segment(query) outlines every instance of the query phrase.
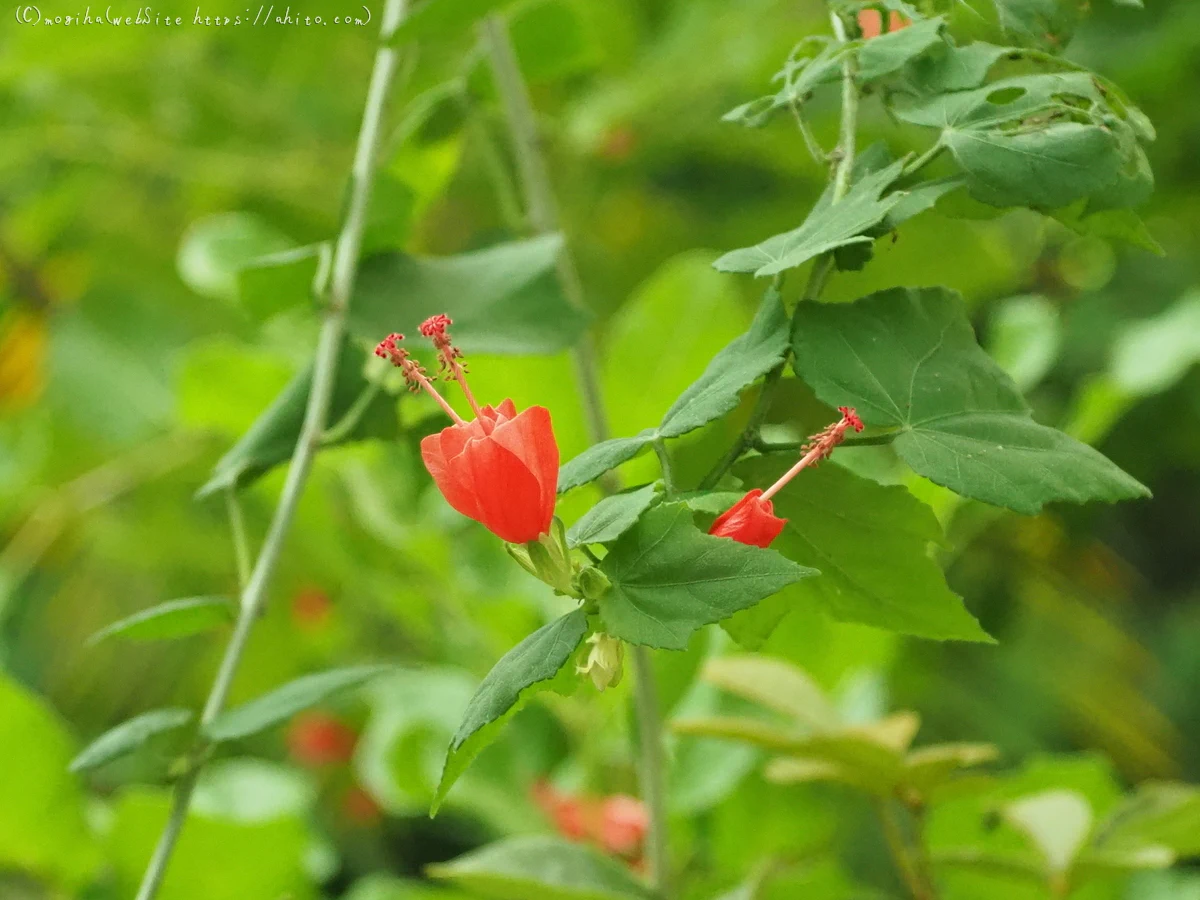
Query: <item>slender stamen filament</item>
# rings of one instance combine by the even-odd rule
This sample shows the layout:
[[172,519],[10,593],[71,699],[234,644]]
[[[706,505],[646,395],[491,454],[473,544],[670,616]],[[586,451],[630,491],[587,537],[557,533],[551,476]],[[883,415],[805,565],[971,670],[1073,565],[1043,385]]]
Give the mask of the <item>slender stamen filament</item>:
[[[421,372],[415,370],[411,372],[406,371],[406,377],[410,378],[432,397],[456,424],[467,424],[465,420],[459,415],[433,386],[427,377]],[[474,403],[473,399],[469,398],[477,415],[479,414],[479,409]]]
[[807,444],[803,457],[761,495],[761,500],[765,501],[770,499],[804,469],[819,462],[830,455],[833,451],[844,439],[846,431],[851,428],[857,432],[862,432],[864,426],[854,409],[849,407],[839,407],[842,418],[811,438],[811,443]]
[[447,367],[452,371],[455,378],[462,390],[476,417],[482,415],[481,409],[469,387],[462,366],[456,361],[448,359],[449,354],[444,354]]

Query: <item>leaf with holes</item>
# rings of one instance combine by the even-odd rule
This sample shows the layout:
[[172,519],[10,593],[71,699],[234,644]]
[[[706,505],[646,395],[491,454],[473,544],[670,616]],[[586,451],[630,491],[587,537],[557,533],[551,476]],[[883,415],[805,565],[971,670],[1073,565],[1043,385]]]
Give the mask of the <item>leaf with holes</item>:
[[587,614],[581,607],[544,626],[524,639],[499,660],[482,682],[468,705],[461,723],[448,748],[442,774],[431,806],[431,815],[436,813],[449,790],[479,752],[490,743],[503,725],[533,693],[547,689],[578,648],[588,630]]
[[613,545],[600,567],[611,583],[611,590],[598,602],[606,632],[630,643],[666,649],[684,650],[692,634],[704,625],[715,623],[749,607],[799,579],[818,574],[815,570],[796,564],[773,551],[745,545],[728,538],[710,536],[697,529],[686,504],[672,503],[652,508]]
[[[830,463],[804,472],[773,497],[776,514],[788,520],[782,533],[771,546],[797,563],[821,569],[822,576],[791,586],[785,591],[791,604],[815,604],[830,617],[938,640],[988,641],[992,640],[947,585],[940,568],[929,555],[929,546],[942,540],[941,528],[932,510],[913,497],[903,486],[882,486]],[[789,468],[794,458],[760,457],[742,464],[735,472],[748,484],[771,484]]]
[[772,237],[755,246],[731,251],[714,262],[714,268],[724,272],[752,273],[759,277],[776,274],[798,266],[823,253],[854,244],[870,244],[875,239],[867,233],[883,222],[889,213],[903,198],[902,191],[884,196],[884,192],[900,175],[904,165],[903,161],[898,161],[857,181],[838,204],[818,205],[799,228]]
[[978,89],[948,93],[893,106],[895,114],[905,122],[940,129],[940,142],[948,148],[967,177],[970,190],[977,199],[995,206],[1027,206],[1044,210],[1064,207],[1082,198],[1104,198],[1107,193],[1122,202],[1137,202],[1141,188],[1120,188],[1124,184],[1142,184],[1138,114],[1126,108],[1121,116],[1113,109],[1104,90],[1091,73],[1078,71],[1020,76],[996,81]]
[[1056,430],[1036,423],[1013,382],[978,345],[959,296],[944,288],[886,290],[846,305],[802,304],[795,316],[793,368],[825,404],[854,406],[865,423],[899,429],[892,447],[916,472],[960,494],[1028,514],[1037,514],[1048,501],[1114,501],[1150,495],[1146,488],[1093,449]]

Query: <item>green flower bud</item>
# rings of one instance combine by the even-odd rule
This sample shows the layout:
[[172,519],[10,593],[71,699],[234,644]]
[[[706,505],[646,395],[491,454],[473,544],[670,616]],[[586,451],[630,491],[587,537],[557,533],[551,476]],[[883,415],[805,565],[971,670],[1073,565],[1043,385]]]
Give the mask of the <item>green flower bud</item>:
[[593,633],[587,640],[590,648],[585,664],[576,667],[577,674],[588,676],[597,690],[601,691],[619,684],[623,673],[623,644],[620,640],[602,632]]

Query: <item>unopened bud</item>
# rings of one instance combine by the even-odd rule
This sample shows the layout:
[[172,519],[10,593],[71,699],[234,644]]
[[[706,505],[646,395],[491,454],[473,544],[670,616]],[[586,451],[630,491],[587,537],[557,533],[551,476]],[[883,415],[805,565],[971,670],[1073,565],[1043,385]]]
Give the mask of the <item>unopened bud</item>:
[[623,673],[623,644],[620,640],[602,632],[598,632],[591,635],[586,642],[591,646],[584,664],[576,667],[577,674],[588,676],[597,690],[601,691],[619,684]]
[[611,587],[611,582],[600,569],[593,566],[585,566],[579,570],[575,577],[575,583],[579,593],[583,599],[593,601],[599,600],[608,593]]

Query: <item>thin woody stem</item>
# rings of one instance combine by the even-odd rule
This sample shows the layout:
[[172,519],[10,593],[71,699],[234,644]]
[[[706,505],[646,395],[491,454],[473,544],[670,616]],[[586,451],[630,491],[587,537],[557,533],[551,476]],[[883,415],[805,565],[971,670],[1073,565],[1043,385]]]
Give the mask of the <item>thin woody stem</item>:
[[[261,612],[311,466],[322,440],[331,403],[339,354],[344,341],[345,319],[353,289],[374,174],[384,108],[397,67],[398,53],[388,42],[404,17],[407,0],[385,0],[381,25],[381,43],[376,53],[353,164],[346,214],[335,247],[330,287],[314,360],[312,382],[301,430],[288,469],[281,496],[261,549],[242,594],[239,615],[200,718],[201,732],[222,713],[253,627]],[[186,819],[201,763],[197,764],[176,783],[170,814],[137,893],[136,900],[152,900],[157,894]]]
[[[832,178],[833,184],[831,198],[832,204],[841,201],[849,189],[856,153],[856,138],[859,96],[855,78],[857,63],[854,53],[849,52],[844,55],[842,66],[842,102],[839,144],[833,155],[836,161]],[[768,373],[746,427],[730,449],[700,482],[699,489],[712,489],[746,451],[756,446],[759,441],[759,432],[769,411],[770,404],[788,361],[786,357]],[[814,262],[803,295],[804,301],[814,301],[819,298],[835,266],[835,258],[832,251],[821,256]],[[831,15],[831,24],[838,42],[845,45],[849,40],[843,19],[834,11]],[[777,279],[776,288],[781,284]]]

